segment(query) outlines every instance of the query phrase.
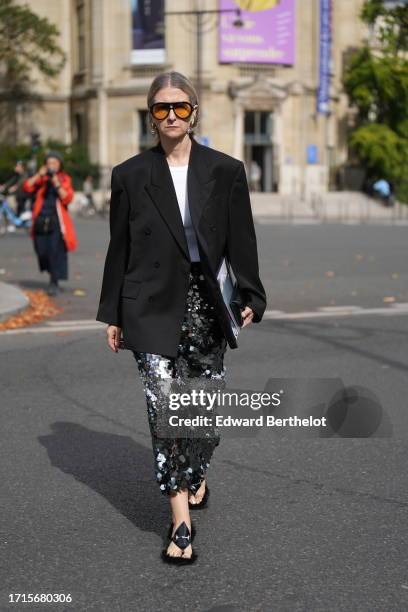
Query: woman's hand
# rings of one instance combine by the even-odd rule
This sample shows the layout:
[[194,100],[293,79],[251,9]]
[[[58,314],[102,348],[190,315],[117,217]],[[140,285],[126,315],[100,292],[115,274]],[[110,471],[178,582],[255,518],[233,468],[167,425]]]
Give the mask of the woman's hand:
[[25,183],[29,188],[34,186],[39,180],[44,178],[47,172],[47,167],[46,165],[42,165],[37,172],[37,173],[30,177],[26,179]]
[[58,174],[54,174],[51,180],[54,186],[58,189],[59,189],[61,185],[60,184],[59,179],[57,175]]
[[121,328],[117,326],[113,325],[109,325],[107,329],[108,345],[114,352],[118,352],[119,348],[120,348],[121,334]]
[[243,323],[242,327],[244,327],[250,323],[251,323],[254,315],[253,310],[248,306],[246,306],[244,310],[240,313],[243,319]]
[[58,174],[54,174],[51,180],[51,181],[56,189],[57,189],[59,197],[63,200],[66,196],[66,192],[64,188],[62,188],[61,184],[57,175]]

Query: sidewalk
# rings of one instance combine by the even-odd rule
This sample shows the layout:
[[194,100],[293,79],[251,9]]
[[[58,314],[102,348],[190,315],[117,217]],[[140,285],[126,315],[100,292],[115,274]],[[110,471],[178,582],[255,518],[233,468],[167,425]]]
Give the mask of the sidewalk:
[[[408,222],[408,206],[397,202],[390,208],[385,207],[378,201],[361,192],[355,191],[339,191],[311,194],[303,200],[299,195],[285,195],[269,192],[256,192],[250,191],[252,209],[254,217],[260,220],[267,220],[294,221],[298,220],[321,221],[336,221],[365,222],[369,221],[390,222],[403,221]],[[81,207],[80,202],[83,192],[77,191],[69,211],[76,215]],[[93,195],[97,209],[102,207],[103,197],[109,199],[107,193],[100,190],[95,190]]]
[[0,321],[3,321],[13,315],[25,309],[29,305],[29,301],[23,291],[16,286],[5,282],[0,282]]
[[353,221],[357,222],[376,221],[392,222],[397,221],[408,221],[408,206],[397,202],[390,208],[385,207],[378,201],[367,196],[360,192],[343,191],[315,194],[304,200],[297,196],[272,193],[265,193],[251,192],[251,201],[254,218],[264,218],[286,220],[290,221],[298,219],[328,221]]

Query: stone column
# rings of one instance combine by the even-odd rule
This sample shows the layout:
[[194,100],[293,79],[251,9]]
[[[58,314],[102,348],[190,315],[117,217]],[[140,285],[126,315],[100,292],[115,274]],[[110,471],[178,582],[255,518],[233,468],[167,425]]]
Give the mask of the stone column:
[[101,175],[101,185],[105,185],[108,179],[107,175],[109,171],[108,164],[109,155],[108,148],[108,102],[106,89],[107,75],[107,57],[106,59],[107,45],[106,43],[109,39],[109,31],[107,21],[107,4],[105,0],[93,0],[92,5],[92,40],[93,44],[92,52],[93,80],[97,94],[97,132],[98,143],[97,147],[98,157],[97,161],[100,165]]
[[234,120],[234,143],[233,156],[238,159],[243,160],[244,156],[244,151],[243,147],[244,141],[244,112],[242,102],[235,98],[234,103],[234,110],[233,114]]
[[273,131],[272,135],[273,155],[273,166],[277,171],[277,177],[276,177],[278,184],[278,192],[281,192],[281,179],[282,169],[284,162],[283,132],[282,109],[282,103],[276,103],[274,107],[273,116]]

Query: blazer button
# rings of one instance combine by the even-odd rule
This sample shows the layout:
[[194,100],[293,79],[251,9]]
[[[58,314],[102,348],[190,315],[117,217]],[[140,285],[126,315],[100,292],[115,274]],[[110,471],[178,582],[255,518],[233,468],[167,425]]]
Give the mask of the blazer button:
[[210,227],[211,231],[216,231],[216,226],[213,225]]
[[149,302],[153,302],[154,301],[154,297],[153,296],[149,296],[148,299]]
[[159,268],[160,266],[160,264],[157,260],[155,263],[154,261],[154,266],[155,268]]
[[144,232],[146,235],[150,235],[152,230],[150,229],[152,228],[146,227],[144,231]]

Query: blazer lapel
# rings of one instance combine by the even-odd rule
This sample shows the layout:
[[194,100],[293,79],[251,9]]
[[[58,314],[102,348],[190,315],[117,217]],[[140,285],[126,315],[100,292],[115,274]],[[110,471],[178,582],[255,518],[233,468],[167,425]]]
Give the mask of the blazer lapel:
[[214,192],[216,180],[211,175],[211,168],[208,158],[205,154],[205,146],[198,143],[192,139],[192,145],[187,178],[187,182],[189,198],[190,214],[199,244],[209,257],[209,246],[206,238],[200,229],[200,220],[204,209]]
[[[153,155],[150,182],[144,186],[186,257],[190,261],[189,252],[182,219],[172,178],[163,148],[160,143],[151,149]],[[187,176],[187,185],[190,213],[193,226],[196,232],[197,238],[204,250],[208,253],[208,243],[199,231],[199,223],[204,206],[210,197],[215,185],[215,179],[210,177],[210,170],[208,166],[208,161],[203,159],[202,145],[198,144],[192,137]]]

